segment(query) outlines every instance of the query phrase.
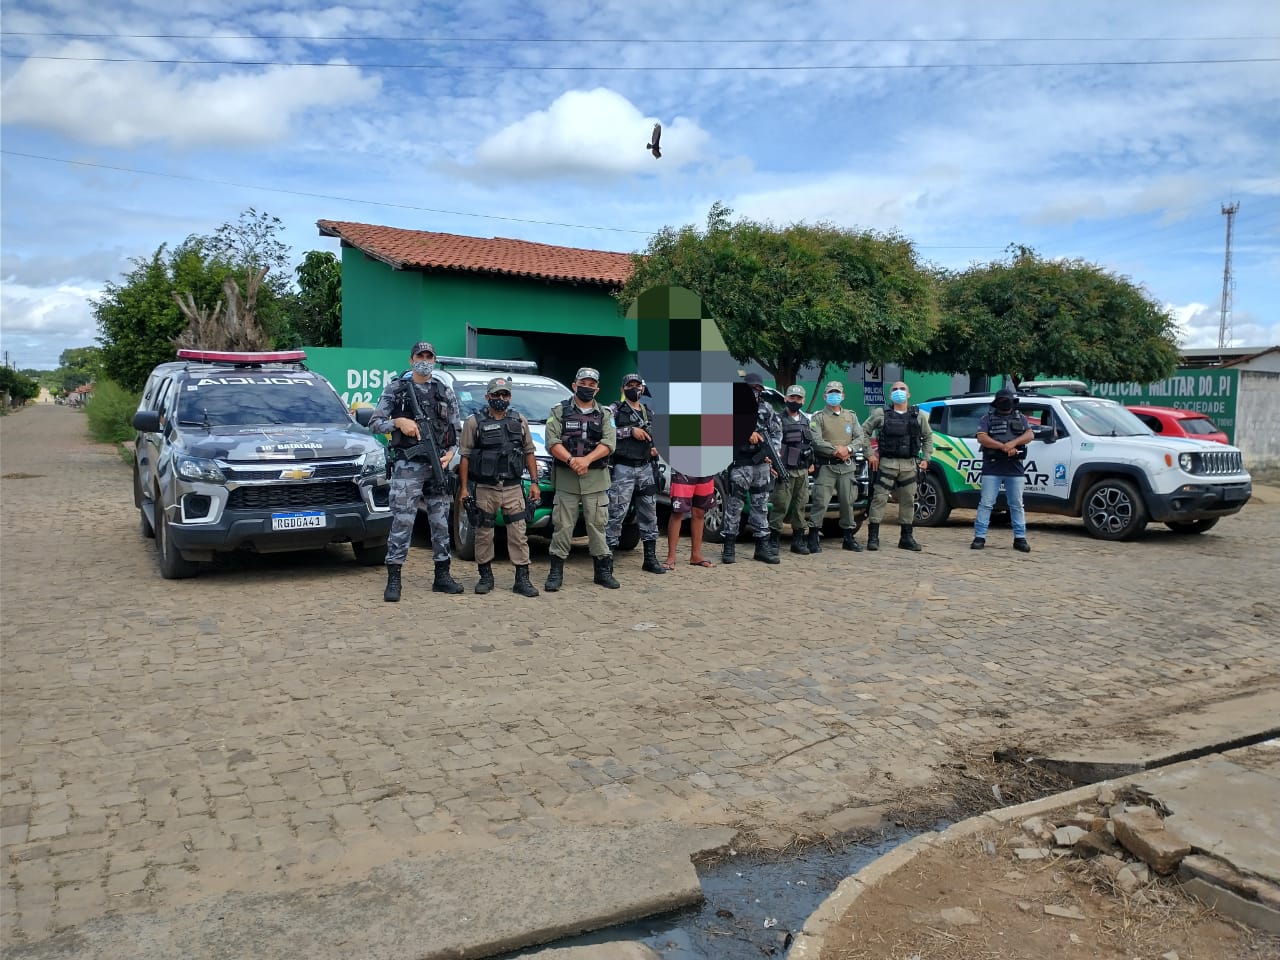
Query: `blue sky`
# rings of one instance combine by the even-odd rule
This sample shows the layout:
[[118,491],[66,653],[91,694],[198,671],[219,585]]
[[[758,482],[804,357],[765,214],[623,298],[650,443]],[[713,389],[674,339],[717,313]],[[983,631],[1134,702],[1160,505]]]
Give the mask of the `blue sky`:
[[[250,206],[282,218],[295,255],[337,244],[317,235],[315,220],[334,219],[624,251],[637,250],[664,224],[702,223],[712,202],[722,200],[738,214],[781,223],[804,220],[903,233],[933,263],[956,268],[1001,257],[1010,242],[1096,262],[1143,285],[1180,320],[1186,347],[1217,345],[1226,223],[1220,205],[1236,201],[1232,342],[1248,346],[1280,344],[1280,6],[1266,0],[1088,2],[803,2],[556,0],[360,4],[188,2],[121,0],[111,3],[11,0],[4,6],[0,69],[0,346],[19,367],[53,367],[62,349],[95,342],[89,299],[160,244],[210,232]],[[655,119],[664,125],[662,160],[643,149]]]

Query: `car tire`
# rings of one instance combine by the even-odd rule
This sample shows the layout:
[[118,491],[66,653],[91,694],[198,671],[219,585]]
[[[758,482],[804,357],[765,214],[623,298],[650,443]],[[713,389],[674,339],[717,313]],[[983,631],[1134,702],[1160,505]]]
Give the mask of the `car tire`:
[[363,566],[377,566],[385,563],[387,551],[387,541],[378,542],[372,541],[359,542],[354,540],[351,545],[356,562]]
[[159,509],[159,497],[155,501],[157,505],[157,521],[155,527],[156,546],[161,576],[165,580],[185,579],[195,576],[198,571],[198,564],[184,558],[172,542],[169,522]]
[[727,492],[722,474],[714,477],[713,496],[713,502],[704,513],[704,542],[718,544],[723,542],[724,506]]
[[618,548],[623,551],[633,551],[640,542],[641,534],[640,527],[638,522],[624,523],[620,530]]
[[461,497],[454,497],[452,508],[451,528],[454,542],[454,552],[457,559],[464,561],[474,561],[476,544],[475,539],[476,533],[475,529],[471,524],[462,506]]
[[133,472],[135,505],[139,511],[139,532],[145,539],[151,539],[155,537],[155,529],[144,508],[145,499],[142,494],[139,473],[135,463]]
[[947,520],[952,509],[942,480],[935,473],[929,472],[917,484],[915,506],[914,525],[927,527],[939,526]]
[[1144,530],[1148,522],[1148,512],[1138,490],[1128,479],[1108,478],[1093,484],[1085,494],[1082,506],[1082,516],[1087,532],[1095,538],[1111,541],[1120,541],[1134,538]]
[[1204,533],[1215,526],[1220,518],[1206,518],[1202,520],[1178,522],[1169,520],[1166,524],[1173,533],[1183,535],[1192,535]]

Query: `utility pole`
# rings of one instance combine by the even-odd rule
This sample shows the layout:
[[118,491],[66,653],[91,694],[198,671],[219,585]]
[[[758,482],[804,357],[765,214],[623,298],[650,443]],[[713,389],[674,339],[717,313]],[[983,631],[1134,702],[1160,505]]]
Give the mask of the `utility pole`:
[[1230,324],[1231,300],[1234,287],[1232,276],[1232,242],[1234,217],[1239,207],[1239,201],[1228,205],[1221,205],[1221,213],[1227,217],[1225,256],[1220,320],[1218,340],[1218,349],[1230,347],[1233,338]]

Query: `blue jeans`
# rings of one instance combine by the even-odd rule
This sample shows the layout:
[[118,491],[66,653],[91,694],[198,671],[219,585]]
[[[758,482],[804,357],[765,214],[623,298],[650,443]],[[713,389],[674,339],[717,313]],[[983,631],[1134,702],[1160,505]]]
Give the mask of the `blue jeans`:
[[981,477],[980,498],[973,536],[985,539],[993,509],[1002,484],[1004,488],[1015,538],[1026,538],[1026,523],[1023,502],[1024,476],[993,476],[984,472]]

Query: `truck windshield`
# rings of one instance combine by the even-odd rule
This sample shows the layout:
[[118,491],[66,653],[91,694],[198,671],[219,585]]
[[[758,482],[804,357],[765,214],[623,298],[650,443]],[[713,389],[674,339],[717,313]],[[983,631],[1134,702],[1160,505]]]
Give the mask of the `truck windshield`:
[[299,377],[286,374],[252,373],[245,375],[213,375],[188,379],[180,385],[177,419],[184,425],[216,427],[273,424],[344,425],[351,419],[339,398],[324,382],[311,377]]
[[1087,399],[1064,401],[1063,407],[1074,424],[1087,434],[1095,436],[1143,436],[1152,435],[1152,431],[1132,413],[1123,407],[1111,401],[1093,398]]
[[[554,381],[535,383],[512,382],[512,397],[510,409],[520,412],[531,422],[546,422],[552,407],[571,397],[571,391]],[[487,408],[485,396],[488,380],[469,381],[460,378],[454,380],[453,387],[459,402],[462,420]],[[607,402],[602,398],[601,403]]]

